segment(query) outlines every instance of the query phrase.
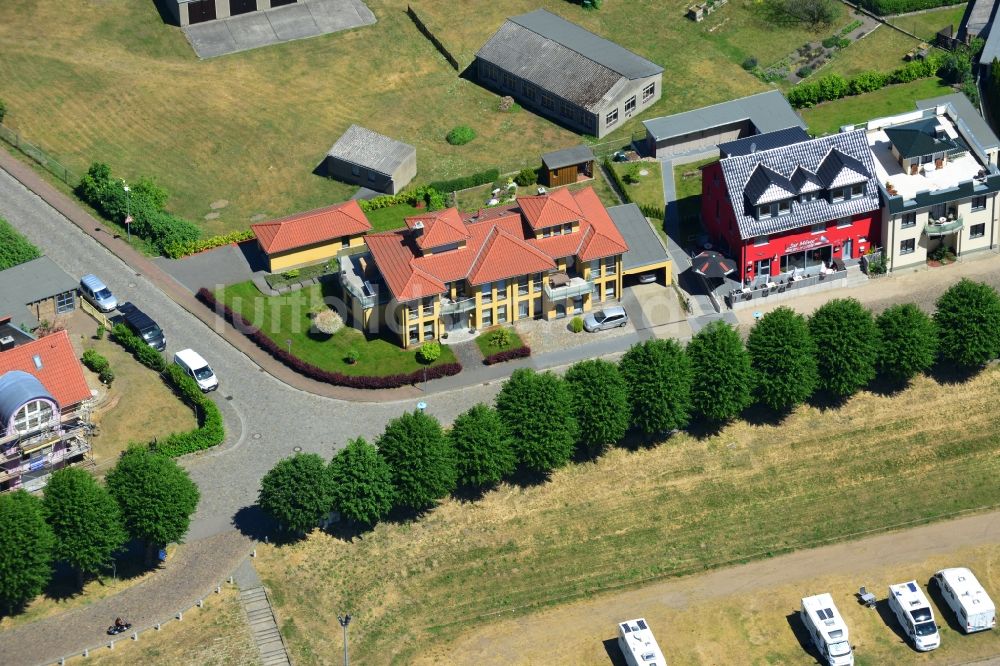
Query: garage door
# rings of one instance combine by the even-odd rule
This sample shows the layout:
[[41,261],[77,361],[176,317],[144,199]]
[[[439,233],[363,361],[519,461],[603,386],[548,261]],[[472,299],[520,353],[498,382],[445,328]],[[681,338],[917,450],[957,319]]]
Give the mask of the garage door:
[[271,6],[272,8],[296,3],[297,0],[271,0]]
[[215,0],[198,0],[188,4],[188,8],[189,24],[193,25],[199,23],[216,19],[216,11]]
[[234,16],[251,12],[257,11],[257,5],[256,0],[230,0],[230,14]]

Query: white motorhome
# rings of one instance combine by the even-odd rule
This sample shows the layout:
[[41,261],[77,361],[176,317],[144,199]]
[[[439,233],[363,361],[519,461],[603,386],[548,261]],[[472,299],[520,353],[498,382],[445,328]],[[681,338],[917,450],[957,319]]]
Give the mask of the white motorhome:
[[934,573],[932,581],[938,585],[942,597],[955,614],[959,625],[968,633],[992,629],[996,624],[996,611],[995,606],[983,587],[968,568],[947,568]]
[[890,585],[888,602],[903,630],[918,651],[930,651],[940,646],[940,635],[933,614],[930,603],[917,582],[913,580],[908,582]]
[[830,594],[825,593],[803,598],[801,602],[800,617],[809,634],[814,646],[829,666],[852,666],[854,662],[853,652],[850,644],[846,623],[836,607]]
[[618,640],[619,646],[629,666],[666,666],[666,661],[644,618],[640,618],[621,622],[618,626]]

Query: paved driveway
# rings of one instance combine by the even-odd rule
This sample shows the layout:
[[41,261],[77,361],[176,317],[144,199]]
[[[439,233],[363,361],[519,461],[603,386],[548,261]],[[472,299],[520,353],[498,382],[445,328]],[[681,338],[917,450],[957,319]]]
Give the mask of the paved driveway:
[[180,259],[171,259],[164,257],[156,257],[152,261],[194,293],[200,288],[204,287],[213,291],[220,287],[250,280],[256,274],[262,273],[266,270],[265,258],[254,240],[238,244],[228,245]]
[[265,11],[250,13],[188,26],[183,29],[188,40],[198,57],[204,59],[299,39],[312,37],[375,23],[376,17],[361,0],[305,0],[294,4]]

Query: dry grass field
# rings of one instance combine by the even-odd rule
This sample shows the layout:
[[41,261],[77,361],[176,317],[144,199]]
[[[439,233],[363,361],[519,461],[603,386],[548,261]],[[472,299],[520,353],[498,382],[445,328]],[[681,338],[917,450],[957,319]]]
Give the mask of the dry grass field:
[[451,640],[485,623],[589,597],[601,591],[768,556],[910,521],[931,521],[953,512],[1000,503],[996,400],[1000,395],[1000,369],[992,368],[964,384],[942,385],[923,377],[899,396],[860,394],[839,409],[801,408],[781,423],[739,421],[714,434],[677,436],[653,449],[615,449],[596,462],[560,469],[547,484],[525,487],[504,485],[474,503],[450,500],[417,522],[380,525],[370,533],[347,539],[316,532],[301,543],[259,550],[258,568],[274,596],[282,624],[298,664],[321,663],[339,647],[339,636],[329,630],[337,612],[348,608],[357,619],[352,626],[352,651],[361,662],[407,662],[420,655],[445,653]]
[[816,71],[809,80],[829,74],[839,74],[847,78],[870,70],[889,71],[905,64],[904,56],[911,50],[919,45],[920,41],[887,26],[879,26],[863,38],[837,53],[830,62]]
[[145,631],[135,643],[127,638],[117,641],[114,650],[102,649],[91,653],[89,658],[78,657],[66,662],[73,664],[99,664],[103,666],[130,666],[136,664],[155,664],[165,666],[246,666],[259,663],[260,657],[251,635],[244,611],[240,603],[238,589],[227,585],[221,594],[207,597],[203,609],[192,608],[186,613],[183,622],[172,621],[164,625],[159,632]]
[[[93,160],[107,161],[120,177],[152,176],[170,191],[169,209],[202,224],[205,235],[246,228],[252,218],[273,217],[345,199],[354,188],[312,174],[328,148],[350,123],[358,122],[418,147],[418,183],[498,166],[505,171],[537,164],[540,153],[578,143],[582,137],[528,112],[502,113],[496,110],[497,96],[458,76],[405,14],[405,0],[368,0],[379,22],[373,26],[199,62],[179,29],[164,25],[152,2],[125,0],[9,0],[0,4],[0,93],[9,108],[5,122],[81,174]],[[513,0],[507,3],[419,0],[415,8],[437,34],[465,63],[508,15],[541,6],[553,10],[666,66],[663,98],[643,118],[672,113],[763,90],[765,86],[738,66],[750,54],[765,62],[776,60],[814,35],[802,29],[772,27],[756,15],[753,1],[735,0],[699,25],[682,18],[687,0],[632,0],[589,12],[563,0]],[[473,126],[479,137],[466,146],[449,146],[443,136],[458,123]],[[642,127],[636,117],[608,139],[619,141]]]

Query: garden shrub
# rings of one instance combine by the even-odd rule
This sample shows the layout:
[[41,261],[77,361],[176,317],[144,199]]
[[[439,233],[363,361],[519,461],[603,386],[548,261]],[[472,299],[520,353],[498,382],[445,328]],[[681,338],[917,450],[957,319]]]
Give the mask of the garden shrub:
[[423,343],[417,352],[418,360],[424,363],[432,363],[440,358],[442,351],[440,343],[436,341],[428,341]]
[[220,411],[213,401],[206,397],[194,380],[175,364],[171,364],[165,368],[164,377],[175,391],[194,408],[199,419],[198,427],[190,431],[181,433],[173,433],[150,445],[156,452],[173,457],[210,448],[221,443],[225,437],[225,432]]
[[208,238],[173,243],[166,251],[167,256],[175,259],[226,245],[239,243],[254,239],[255,235],[252,230],[248,229],[243,231],[233,232]]
[[525,345],[520,347],[500,352],[486,356],[483,361],[484,365],[491,365],[516,359],[530,357],[531,353],[531,348]]
[[758,65],[758,61],[756,57],[751,56],[746,58],[742,63],[742,68],[747,71],[751,71],[755,69]]
[[883,16],[904,13],[953,5],[957,4],[961,4],[963,0],[857,0],[858,5],[878,15]]
[[[495,168],[475,173],[470,175],[449,180],[435,181],[429,184],[428,187],[439,192],[451,192],[465,189],[492,182],[499,178],[499,170]],[[364,205],[362,201],[362,209],[367,210]]]
[[579,333],[583,331],[584,327],[584,323],[582,317],[576,316],[571,320],[570,325],[570,330],[574,333]]
[[81,360],[84,365],[93,372],[98,373],[106,369],[110,366],[109,362],[105,357],[94,350],[88,348],[82,355]]
[[520,186],[529,186],[535,184],[537,180],[537,174],[534,169],[526,167],[520,170],[514,178],[515,183]]
[[801,79],[806,78],[811,75],[813,71],[811,67],[807,66],[803,66],[797,70],[796,75]]
[[106,367],[98,373],[98,378],[104,385],[110,386],[114,380],[115,376],[114,371],[110,367]]
[[476,138],[476,134],[473,129],[465,125],[460,125],[455,127],[447,134],[446,139],[449,144],[454,145],[464,145]]
[[823,47],[828,48],[834,48],[837,44],[838,40],[838,36],[832,36],[825,38],[822,42]]
[[4,219],[0,217],[0,270],[5,270],[12,267],[40,257],[41,251],[31,243],[11,225]]
[[511,331],[507,328],[501,328],[491,333],[489,340],[490,346],[501,348],[509,346],[511,343]]
[[460,363],[448,363],[436,365],[410,373],[404,373],[382,376],[368,376],[348,375],[319,368],[291,354],[257,328],[252,325],[240,314],[235,312],[224,303],[218,301],[209,290],[202,288],[195,294],[199,300],[212,309],[263,350],[298,373],[315,380],[331,384],[361,389],[383,389],[415,384],[425,379],[436,379],[457,374],[463,369]]
[[113,339],[128,351],[142,364],[158,372],[163,372],[167,365],[166,361],[162,354],[148,345],[144,340],[137,336],[123,323],[118,323],[113,327],[112,332]]
[[338,332],[344,325],[343,318],[333,309],[326,308],[316,313],[312,318],[313,326],[321,333],[328,335],[332,335]]

